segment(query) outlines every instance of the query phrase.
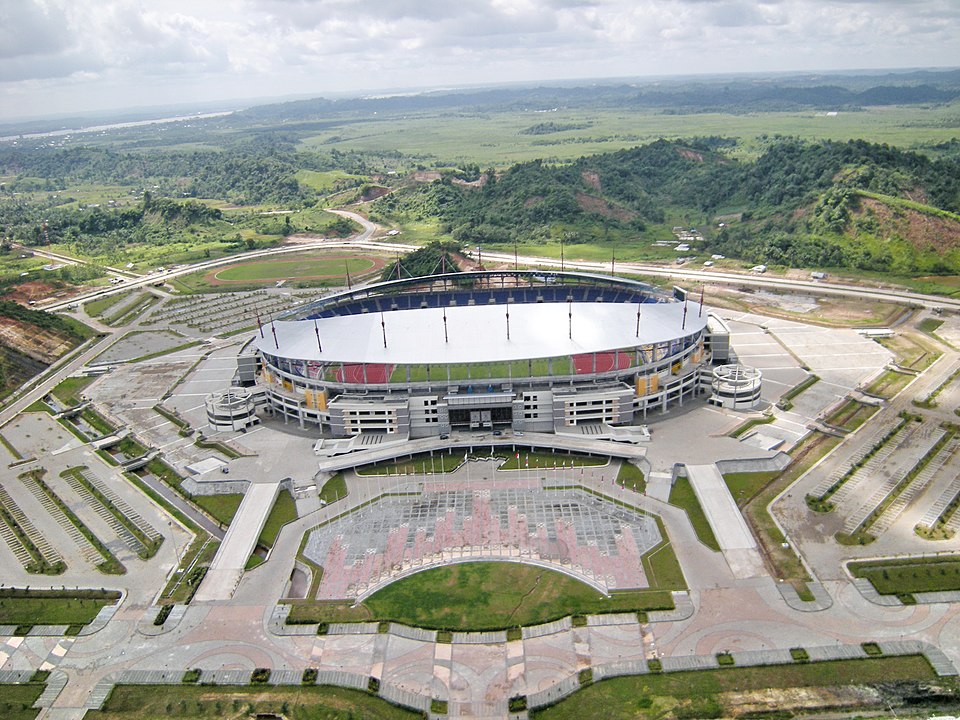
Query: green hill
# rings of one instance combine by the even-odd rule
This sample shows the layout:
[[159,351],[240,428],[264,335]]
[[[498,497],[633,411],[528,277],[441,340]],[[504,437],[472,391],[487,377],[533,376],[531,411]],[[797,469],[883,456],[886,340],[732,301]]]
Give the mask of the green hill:
[[754,161],[740,161],[725,153],[735,141],[717,138],[702,138],[688,141],[661,141],[628,150],[585,157],[569,164],[551,165],[538,161],[515,165],[497,176],[488,170],[481,183],[463,184],[454,173],[430,184],[414,183],[374,203],[374,216],[397,222],[437,219],[444,234],[469,245],[556,244],[589,245],[588,256],[661,257],[676,253],[651,246],[654,242],[671,238],[671,227],[697,225],[704,237],[692,251],[717,253],[754,263],[885,271],[900,274],[952,274],[960,271],[955,238],[960,232],[960,161],[935,158],[865,141],[811,143],[789,138],[770,138],[766,151]]

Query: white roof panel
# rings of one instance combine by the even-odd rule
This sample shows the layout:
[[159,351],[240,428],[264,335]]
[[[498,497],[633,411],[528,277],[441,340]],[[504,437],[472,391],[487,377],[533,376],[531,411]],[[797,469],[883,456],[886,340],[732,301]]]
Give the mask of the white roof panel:
[[[699,304],[689,302],[685,327],[682,331],[684,307],[682,302],[641,304],[640,334],[637,338],[637,303],[573,303],[569,308],[572,319],[572,338],[569,329],[568,303],[509,304],[510,340],[507,339],[507,305],[458,306],[446,308],[447,341],[444,336],[443,310],[439,308],[404,310],[323,318],[316,321],[323,350],[319,350],[313,320],[275,321],[276,345],[270,325],[263,326],[264,338],[256,337],[257,348],[271,355],[326,362],[393,364],[449,364],[508,361],[592,353],[667,341],[698,331],[706,325],[706,312],[698,317]],[[384,326],[387,344],[384,348]]]

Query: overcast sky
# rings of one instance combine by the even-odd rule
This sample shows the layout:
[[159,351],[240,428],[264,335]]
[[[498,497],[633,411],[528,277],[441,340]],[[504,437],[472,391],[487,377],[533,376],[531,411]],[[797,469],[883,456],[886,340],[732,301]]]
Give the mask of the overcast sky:
[[482,83],[699,73],[960,66],[960,0],[340,0],[0,0],[0,119],[160,104],[307,93],[312,95]]

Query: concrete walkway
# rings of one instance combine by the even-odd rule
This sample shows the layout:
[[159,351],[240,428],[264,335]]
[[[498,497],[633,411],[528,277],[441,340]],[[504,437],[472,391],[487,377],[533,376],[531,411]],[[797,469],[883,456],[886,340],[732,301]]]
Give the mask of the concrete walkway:
[[729,566],[735,577],[742,579],[753,577],[764,577],[768,575],[765,569],[755,541],[726,484],[717,466],[711,465],[686,465],[689,480],[694,491]]
[[280,488],[280,480],[272,482],[251,484],[244,496],[243,500],[194,599],[198,603],[230,599],[241,579],[246,564],[256,545],[257,540],[272,509]]

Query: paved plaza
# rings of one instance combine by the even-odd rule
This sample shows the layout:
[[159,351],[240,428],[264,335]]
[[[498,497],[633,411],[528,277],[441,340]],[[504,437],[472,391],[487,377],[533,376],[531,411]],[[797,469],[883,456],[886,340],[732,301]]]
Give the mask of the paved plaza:
[[662,540],[654,518],[575,489],[542,489],[538,481],[507,488],[483,488],[482,483],[448,482],[443,489],[431,487],[418,494],[390,495],[352,513],[325,524],[310,533],[304,554],[325,569],[317,597],[322,600],[365,597],[386,583],[419,570],[470,559],[523,561],[548,566],[573,576],[605,592],[617,589],[639,589],[648,585],[640,558]]

